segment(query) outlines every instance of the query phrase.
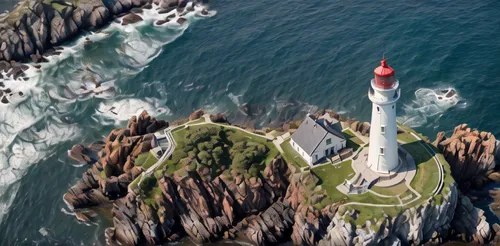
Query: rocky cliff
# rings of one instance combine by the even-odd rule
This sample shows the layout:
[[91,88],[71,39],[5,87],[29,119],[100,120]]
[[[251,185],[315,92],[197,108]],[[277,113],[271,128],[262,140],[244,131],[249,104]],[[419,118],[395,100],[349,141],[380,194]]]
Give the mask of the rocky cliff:
[[[185,7],[188,1],[180,0],[81,0],[60,1],[52,0],[26,0],[19,3],[16,8],[9,13],[2,14],[0,17],[0,61],[3,62],[1,66],[10,66],[10,61],[24,61],[31,58],[34,62],[40,62],[45,60],[42,55],[58,54],[58,50],[52,48],[78,35],[85,30],[94,30],[107,24],[114,18],[130,11],[135,8],[142,7],[151,8],[152,3],[157,4],[162,11],[168,11],[172,9]],[[133,19],[134,15],[129,18]]]
[[456,127],[450,137],[446,137],[445,132],[439,132],[433,144],[440,150],[451,167],[452,175],[459,185],[461,190],[465,192],[472,188],[479,189],[486,183],[491,180],[500,181],[500,172],[497,171],[495,159],[496,145],[496,137],[490,132],[479,131],[471,128],[466,124],[461,124]]
[[[500,234],[500,227],[496,226],[491,229],[485,218],[483,211],[474,207],[467,196],[462,195],[454,182],[447,183],[440,195],[421,202],[417,207],[405,207],[394,218],[383,214],[376,222],[352,220],[352,212],[340,202],[331,201],[319,183],[319,179],[312,173],[287,164],[278,156],[259,171],[251,175],[248,171],[235,169],[241,164],[233,161],[228,167],[219,166],[215,163],[204,165],[205,158],[198,160],[190,154],[179,162],[187,162],[174,170],[167,167],[151,176],[144,178],[138,189],[126,190],[126,186],[144,170],[133,164],[136,156],[149,149],[150,133],[168,124],[143,114],[137,118],[133,117],[125,129],[112,131],[103,143],[97,143],[88,147],[76,146],[69,153],[79,162],[88,162],[96,155],[100,158],[83,176],[82,180],[70,189],[64,198],[72,208],[86,208],[105,203],[113,203],[113,227],[107,228],[105,232],[107,245],[154,245],[175,241],[187,236],[199,244],[237,237],[257,245],[269,245],[290,241],[295,245],[366,245],[399,243],[404,245],[429,243],[438,244],[450,241],[481,243],[500,241],[494,234]],[[208,142],[200,143],[189,139],[206,150]],[[198,119],[203,113],[193,113],[191,119]],[[189,145],[181,147],[191,149]],[[195,132],[188,132],[191,137]],[[206,134],[203,139],[209,139]],[[100,145],[103,149],[98,151]]]
[[353,211],[346,211],[336,214],[328,228],[328,233],[326,237],[318,243],[321,245],[372,245],[376,244],[391,245],[420,245],[425,243],[436,244],[440,244],[450,241],[481,243],[489,242],[493,237],[490,231],[490,226],[486,220],[482,210],[475,208],[467,197],[462,195],[458,190],[455,183],[451,183],[442,195],[442,200],[438,202],[432,198],[419,206],[407,208],[400,212],[396,217],[392,218],[386,216],[372,225],[370,221],[360,224],[356,224],[346,219]]
[[[82,176],[82,178],[64,195],[64,199],[69,206],[74,209],[83,208],[109,203],[113,200],[127,195],[127,187],[144,169],[139,166],[135,166],[134,163],[139,154],[147,152],[152,148],[153,132],[169,125],[164,121],[155,119],[150,116],[145,111],[137,117],[135,116],[130,119],[127,128],[112,131],[108,136],[103,143],[97,143],[87,147],[80,145],[76,145],[67,153],[75,160],[88,163],[94,160],[95,162]],[[94,158],[100,158],[95,161]]]

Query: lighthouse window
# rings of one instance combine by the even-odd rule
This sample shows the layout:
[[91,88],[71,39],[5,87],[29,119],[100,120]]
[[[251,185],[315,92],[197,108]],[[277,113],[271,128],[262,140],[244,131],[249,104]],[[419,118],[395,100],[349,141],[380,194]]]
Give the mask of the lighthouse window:
[[377,107],[377,110],[380,114],[380,109],[381,108]]
[[392,105],[392,109],[394,109],[394,105]]
[[380,149],[380,154],[383,155],[384,155],[384,149],[382,146]]
[[381,126],[381,133],[385,133],[385,126]]

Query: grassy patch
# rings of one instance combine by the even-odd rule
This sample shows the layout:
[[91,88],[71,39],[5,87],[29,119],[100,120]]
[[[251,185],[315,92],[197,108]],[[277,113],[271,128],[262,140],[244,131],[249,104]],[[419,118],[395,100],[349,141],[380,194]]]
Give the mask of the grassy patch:
[[375,220],[380,221],[385,217],[382,215],[386,214],[392,218],[395,218],[398,214],[404,210],[404,208],[395,206],[391,207],[378,207],[358,205],[349,205],[344,208],[350,210],[354,209],[358,211],[357,217],[355,218],[350,217],[345,219],[354,222],[357,224],[363,224],[369,220],[373,223],[371,224],[376,224]]
[[337,190],[337,186],[344,182],[345,179],[349,179],[353,177],[354,171],[351,166],[352,160],[348,160],[343,162],[336,165],[326,165],[312,168],[311,170],[313,174],[317,176],[321,181],[317,184],[322,186],[326,191],[330,199],[335,202],[342,200],[348,200],[348,196],[344,194]]
[[136,158],[135,162],[135,166],[140,166],[144,168],[145,169],[147,169],[154,165],[158,160],[150,151],[142,153]]
[[383,195],[392,196],[396,196],[405,193],[408,189],[404,182],[402,182],[398,184],[391,187],[377,187],[375,186],[371,187],[371,190],[379,194]]
[[336,187],[344,182],[347,178],[348,180],[354,177],[354,171],[351,166],[352,160],[348,160],[336,165],[326,165],[312,168],[311,170],[320,180],[319,185],[321,185],[326,191],[331,202],[337,202],[343,200],[346,202],[357,202],[379,204],[401,204],[397,198],[384,198],[368,192],[363,194],[354,194],[346,195],[339,191]]
[[356,136],[351,130],[347,129],[342,132],[344,136],[345,136],[347,140],[346,144],[346,148],[352,148],[354,152],[355,151],[358,150],[360,146],[364,145],[364,142],[357,137]]
[[287,141],[286,141],[281,144],[281,148],[283,149],[285,161],[296,166],[300,168],[303,167],[307,167],[309,166],[304,159],[302,159],[300,155],[295,150],[291,145],[289,140]]
[[443,164],[444,178],[444,187],[447,187],[447,185],[454,182],[454,179],[451,172],[451,168],[448,162],[447,162],[442,154],[437,154],[437,157],[439,161]]
[[272,130],[269,134],[276,138],[281,135],[283,134],[283,132],[275,131],[277,130]]
[[397,135],[397,139],[403,142],[407,143],[411,143],[419,140],[414,137],[414,136],[409,133],[402,133]]
[[193,121],[189,121],[187,124],[187,125],[191,125],[196,124],[203,123],[205,122],[205,118],[204,117],[200,117],[202,118]]
[[411,185],[415,190],[421,194],[424,199],[428,198],[432,193],[433,190],[437,185],[439,181],[439,170],[437,165],[432,156],[425,147],[426,143],[422,141],[421,141],[411,143],[402,145],[413,157],[415,161],[417,167],[416,174],[411,183]]
[[[166,168],[167,174],[171,174],[189,164],[189,161],[182,161],[185,159],[196,159],[200,164],[211,168],[213,176],[220,175],[222,166],[236,168],[253,176],[258,175],[279,153],[272,142],[265,138],[237,129],[218,124],[208,123],[200,125],[191,125],[176,129],[172,133],[173,137],[177,145],[171,157],[161,164],[159,168]],[[198,134],[200,138],[196,140],[192,134]],[[231,159],[238,157],[237,162]]]

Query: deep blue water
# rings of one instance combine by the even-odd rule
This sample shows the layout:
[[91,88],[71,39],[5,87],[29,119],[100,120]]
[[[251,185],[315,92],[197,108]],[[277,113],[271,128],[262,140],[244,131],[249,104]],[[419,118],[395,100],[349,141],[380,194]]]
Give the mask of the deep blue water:
[[[16,135],[14,143],[2,145],[5,164],[0,167],[0,175],[16,177],[0,180],[2,209],[6,212],[0,223],[0,245],[30,244],[34,241],[52,245],[56,241],[66,244],[103,244],[103,230],[108,224],[101,218],[91,225],[79,224],[74,217],[64,213],[63,193],[79,178],[86,167],[76,167],[64,154],[73,144],[94,141],[114,127],[125,125],[120,120],[127,119],[139,107],[163,109],[159,117],[170,119],[184,117],[197,108],[204,108],[211,112],[224,112],[239,120],[254,120],[259,126],[302,117],[309,111],[319,108],[330,108],[365,121],[369,121],[370,105],[366,94],[373,71],[383,55],[396,71],[402,93],[397,109],[400,120],[432,138],[439,131],[450,131],[458,124],[466,122],[472,126],[499,135],[500,51],[500,20],[497,16],[500,10],[500,2],[492,0],[478,2],[462,1],[402,1],[398,2],[350,1],[243,1],[228,0],[213,2],[210,8],[218,12],[215,16],[192,21],[185,32],[160,30],[151,26],[115,30],[112,37],[98,42],[42,69],[42,76],[36,77],[27,103],[1,110],[16,112],[12,117],[29,118],[43,113],[43,120],[4,136]],[[87,67],[103,81],[114,81],[115,92],[108,97],[88,96],[69,101],[59,98],[67,96],[61,86],[80,83]],[[26,155],[14,145],[31,146],[35,140],[43,142],[39,156],[14,162],[12,158]],[[443,88],[455,88],[460,98],[455,102],[439,102],[433,96]],[[247,103],[254,114],[249,119],[238,117],[238,108]],[[124,108],[120,119],[105,112],[113,105]],[[30,138],[41,129],[48,129],[46,135]],[[42,236],[41,227],[49,232],[48,236]],[[14,111],[23,105],[21,112]],[[35,107],[41,102],[46,106]]]

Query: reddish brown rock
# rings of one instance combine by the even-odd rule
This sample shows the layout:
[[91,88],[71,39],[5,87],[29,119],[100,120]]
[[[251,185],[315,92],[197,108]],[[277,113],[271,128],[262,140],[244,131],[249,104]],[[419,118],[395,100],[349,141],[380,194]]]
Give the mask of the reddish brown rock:
[[496,146],[496,139],[493,134],[484,132],[479,133],[479,131],[471,129],[467,124],[461,124],[454,129],[452,136],[446,137],[444,132],[439,132],[433,144],[439,149],[451,167],[453,177],[458,183],[461,189],[465,191],[471,188],[481,188],[490,178],[497,180],[499,175],[493,172],[495,165],[494,154]]
[[190,120],[196,120],[202,117],[205,113],[202,109],[199,109],[190,114],[189,119]]

